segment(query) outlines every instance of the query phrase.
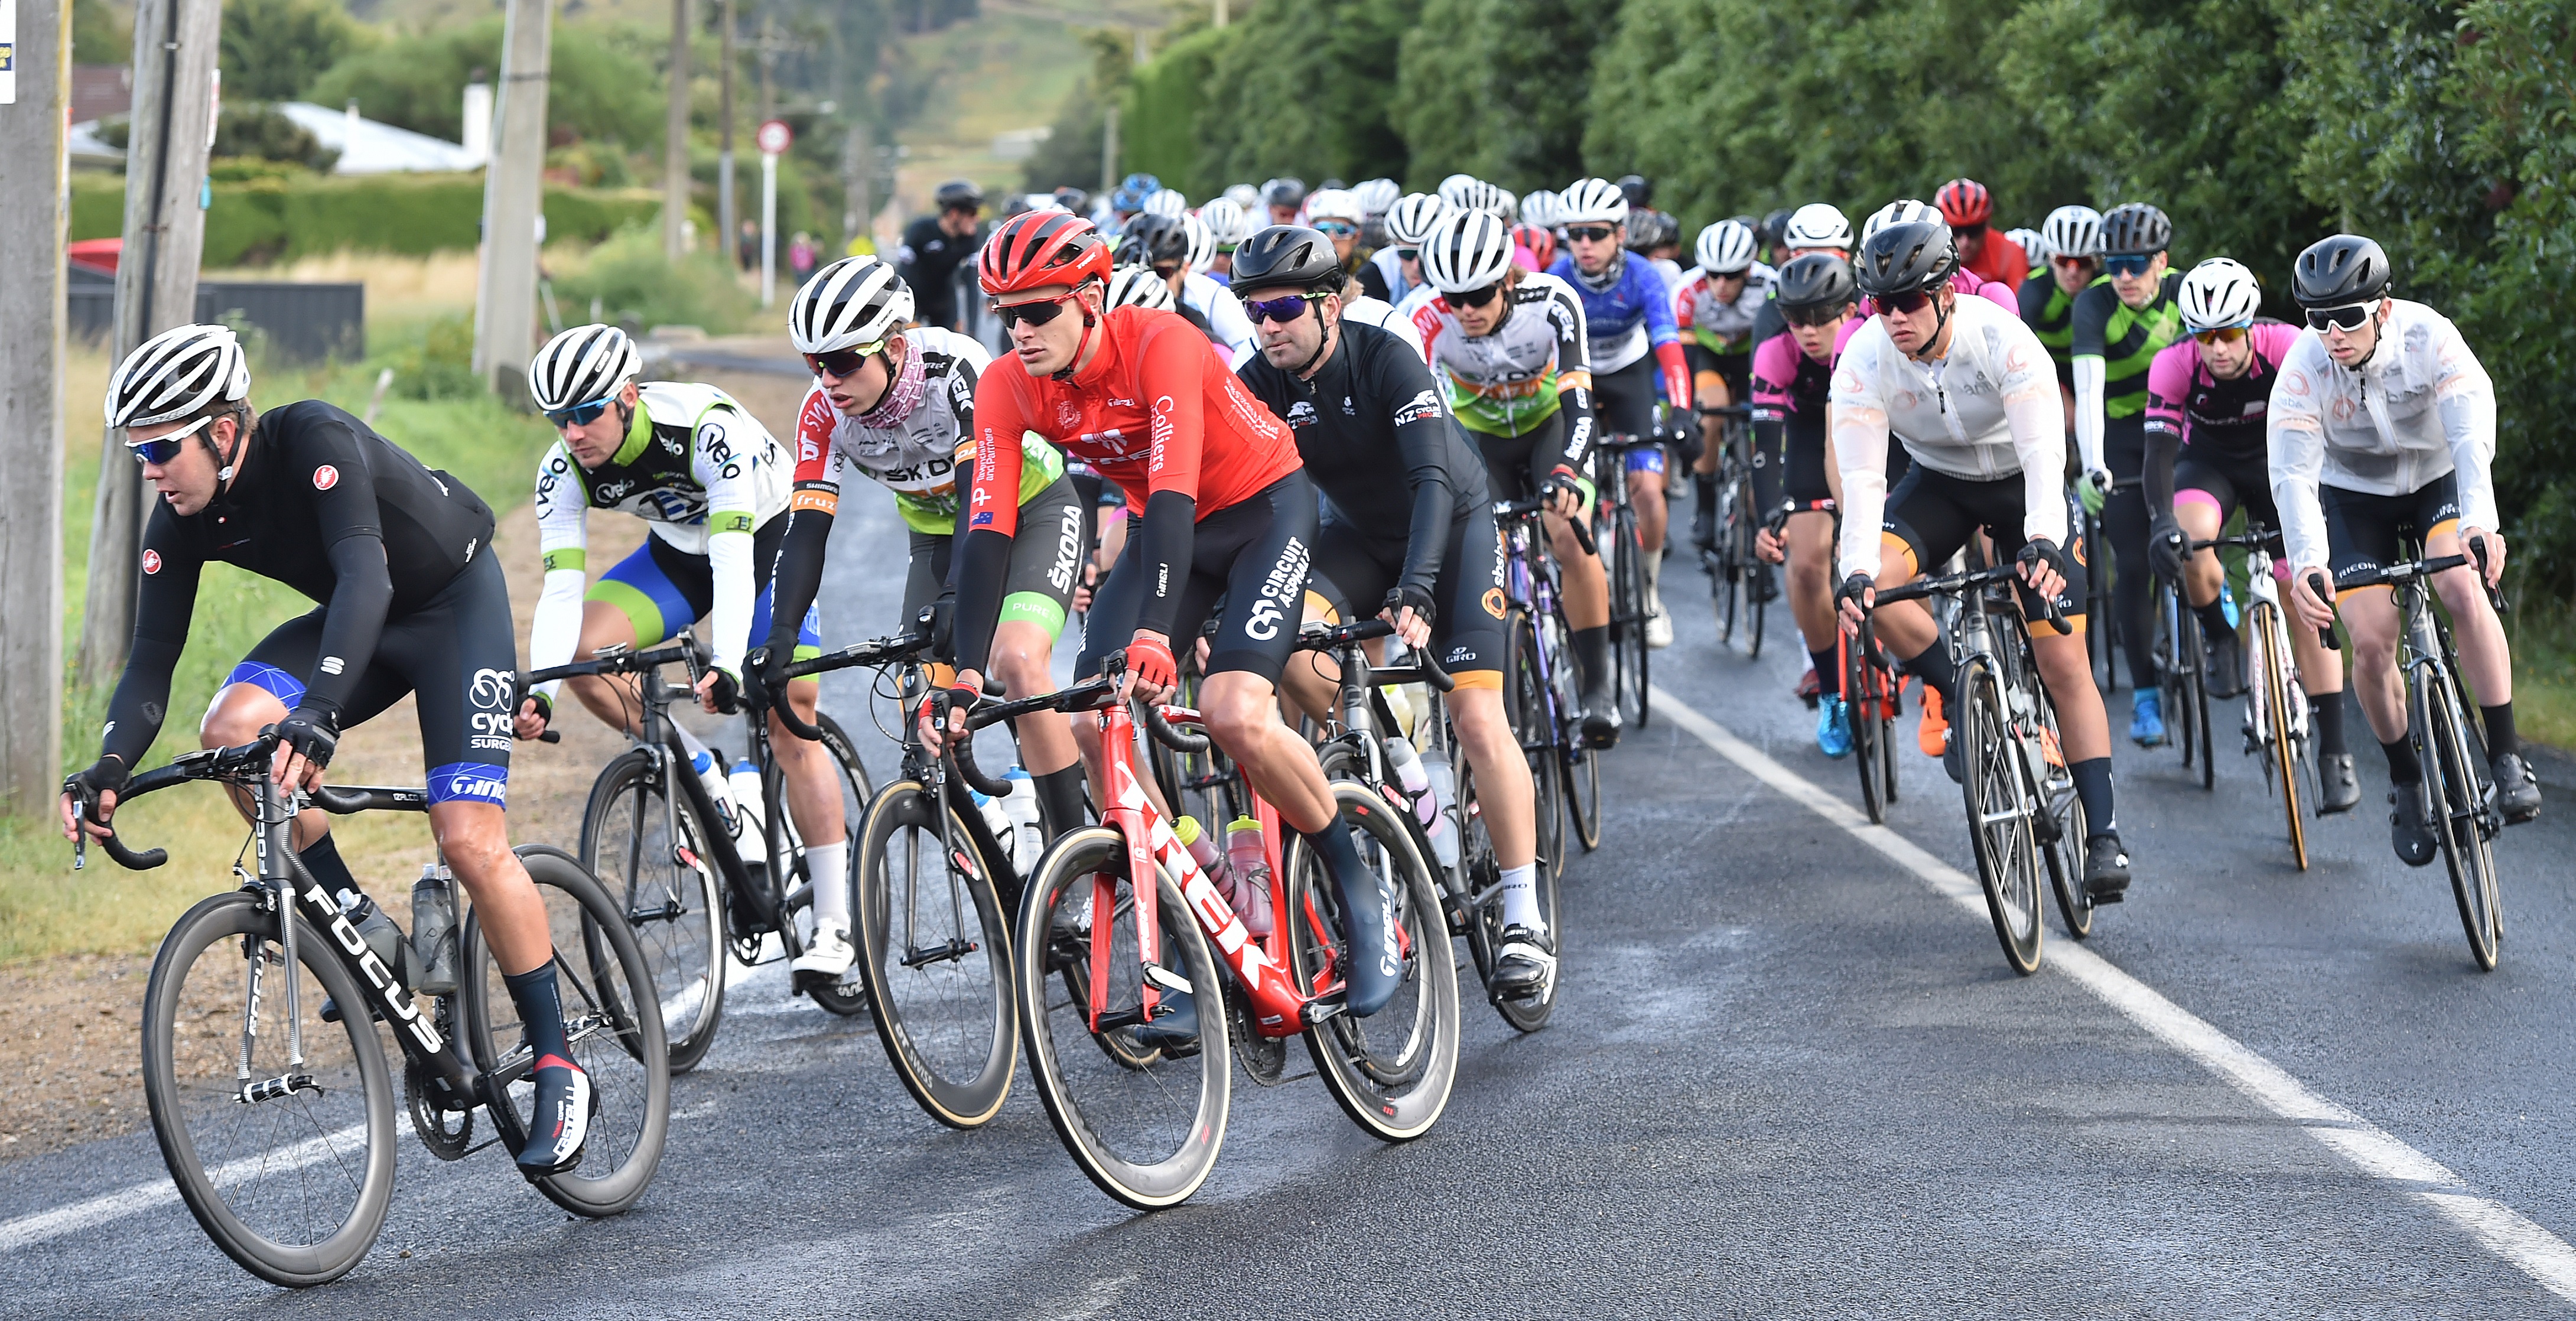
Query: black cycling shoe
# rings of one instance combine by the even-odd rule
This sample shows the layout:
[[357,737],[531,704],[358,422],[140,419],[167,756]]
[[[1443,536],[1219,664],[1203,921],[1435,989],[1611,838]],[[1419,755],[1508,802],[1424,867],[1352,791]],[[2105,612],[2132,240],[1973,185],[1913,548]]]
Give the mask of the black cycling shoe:
[[2210,695],[2217,698],[2233,698],[2241,695],[2245,688],[2242,643],[2234,632],[2212,636],[2207,639],[2205,672],[2206,682]]
[[1696,504],[1693,515],[1690,538],[1693,547],[1704,554],[1714,552],[1716,545],[1716,521],[1714,501],[1701,501]]
[[1777,573],[1774,566],[1766,562],[1756,565],[1752,597],[1758,602],[1767,603],[1779,598],[1780,592]]
[[1372,874],[1364,874],[1349,884],[1335,878],[1342,901],[1348,963],[1344,970],[1348,1011],[1355,1017],[1369,1017],[1385,1007],[1404,982],[1401,947],[1392,901],[1382,882]]
[[2349,753],[2321,755],[2317,761],[2317,774],[2320,790],[2320,799],[2317,809],[2319,817],[2348,812],[2356,806],[2361,796],[2353,755]]
[[1524,999],[1544,996],[1554,981],[1558,965],[1551,936],[1534,932],[1527,926],[1514,924],[1504,927],[1492,974],[1487,978],[1487,988],[1494,997],[1506,999]]
[[2506,753],[2493,758],[2491,770],[2497,790],[2496,804],[2507,824],[2521,824],[2537,818],[2541,808],[2541,794],[2534,772],[2518,753]]
[[590,1119],[597,1109],[597,1097],[585,1072],[572,1062],[551,1054],[539,1057],[531,1074],[536,1087],[528,1140],[516,1159],[522,1173],[530,1180],[563,1173],[580,1165]]
[[1943,768],[1954,784],[1964,784],[1964,762],[1957,728],[1954,724],[1949,731],[1941,757]]
[[2393,787],[2388,797],[2391,804],[2392,846],[2399,859],[2411,867],[2427,866],[2436,856],[2439,842],[2431,827],[2429,803],[2420,784]]
[[1160,1008],[1169,1011],[1136,1028],[1136,1036],[1143,1045],[1160,1049],[1166,1057],[1183,1058],[1196,1055],[1200,1048],[1198,1017],[1193,993],[1158,987]]
[[2088,837],[2085,854],[2084,891],[2088,903],[2097,906],[2123,902],[2131,879],[2129,858],[2116,834],[2096,834]]
[[1581,724],[1584,741],[1591,748],[1605,750],[1616,747],[1623,724],[1617,699],[1608,691],[1606,684],[1588,685],[1582,695],[1583,714]]

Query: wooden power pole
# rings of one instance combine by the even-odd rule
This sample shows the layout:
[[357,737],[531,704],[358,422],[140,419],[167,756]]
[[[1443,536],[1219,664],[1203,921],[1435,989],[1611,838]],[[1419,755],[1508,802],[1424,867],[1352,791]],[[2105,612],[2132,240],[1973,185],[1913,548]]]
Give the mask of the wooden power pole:
[[11,75],[0,81],[0,176],[18,184],[0,191],[0,269],[12,274],[0,283],[0,324],[13,328],[0,338],[0,457],[25,497],[0,504],[0,616],[11,623],[0,631],[0,709],[14,714],[0,723],[0,812],[30,817],[51,814],[59,782],[62,697],[62,440],[65,433],[61,379],[65,327],[66,160],[64,146],[69,78],[69,5],[32,4],[18,7],[15,32],[0,32],[0,40],[12,43]]
[[737,267],[738,217],[735,187],[735,88],[736,64],[735,0],[715,0],[721,20],[720,136],[718,175],[719,206],[717,248],[728,264]]
[[663,234],[667,258],[677,262],[688,250],[686,232],[691,194],[689,143],[690,117],[690,0],[673,0],[673,33],[669,61],[663,223]]
[[[134,37],[133,101],[112,350],[118,359],[156,333],[193,321],[204,224],[200,201],[213,134],[220,17],[219,0],[138,0]],[[139,467],[125,454],[119,434],[104,434],[88,567],[86,604],[79,660],[81,682],[93,685],[114,681],[122,667],[133,628],[144,499]],[[52,166],[42,175],[10,174],[10,179],[54,178]]]
[[508,0],[501,89],[496,111],[495,156],[487,170],[483,246],[477,290],[475,368],[512,406],[525,406],[526,369],[534,349],[537,254],[536,229],[542,213],[542,173],[546,136],[552,0]]

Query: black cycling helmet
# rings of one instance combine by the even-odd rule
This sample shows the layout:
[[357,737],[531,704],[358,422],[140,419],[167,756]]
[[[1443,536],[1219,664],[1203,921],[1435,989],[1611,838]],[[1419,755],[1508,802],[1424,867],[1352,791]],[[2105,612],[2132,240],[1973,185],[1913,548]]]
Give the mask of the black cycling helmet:
[[1953,238],[1947,224],[1938,219],[1886,225],[1865,242],[1857,260],[1856,283],[1861,292],[1876,298],[1933,290],[1946,283],[1956,271],[1959,263]]
[[1084,214],[1090,196],[1085,190],[1070,186],[1056,188],[1051,195],[1053,201],[1067,212],[1078,215]]
[[984,195],[979,186],[968,180],[958,179],[942,183],[935,192],[935,203],[942,211],[957,208],[971,208],[980,210],[984,202]]
[[2307,247],[2295,261],[2293,300],[2303,308],[2339,307],[2374,301],[2386,294],[2392,270],[2382,246],[2368,237],[2339,233]]
[[1237,291],[1270,288],[1294,288],[1311,292],[1339,292],[1346,278],[1331,242],[1323,233],[1305,226],[1275,225],[1258,230],[1236,247],[1228,285]]
[[2106,256],[2150,254],[2166,250],[2170,244],[2172,229],[2169,218],[2158,207],[2143,203],[2129,203],[2114,208],[2102,218],[2101,251]]
[[1302,204],[1307,194],[1307,189],[1302,180],[1292,176],[1271,179],[1263,186],[1262,199],[1265,204],[1272,206],[1294,206]]
[[1178,218],[1147,212],[1132,216],[1125,223],[1113,254],[1113,264],[1149,266],[1187,261],[1189,249],[1189,239],[1186,227]]
[[1814,252],[1797,257],[1783,267],[1770,298],[1786,311],[1801,311],[1820,308],[1835,308],[1851,303],[1857,295],[1857,281],[1850,264],[1830,252]]
[[1642,175],[1631,173],[1620,177],[1613,182],[1632,209],[1645,209],[1649,207],[1652,183]]

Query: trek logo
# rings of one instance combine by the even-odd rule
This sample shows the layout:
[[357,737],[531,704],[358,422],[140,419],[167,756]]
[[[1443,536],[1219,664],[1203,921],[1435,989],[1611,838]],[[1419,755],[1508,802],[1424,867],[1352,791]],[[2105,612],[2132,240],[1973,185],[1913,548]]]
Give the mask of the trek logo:
[[313,487],[318,491],[327,491],[335,487],[339,479],[339,474],[335,466],[327,464],[315,468],[312,478]]
[[157,550],[146,549],[141,559],[142,571],[147,575],[157,574],[162,564],[162,559]]
[[434,1054],[444,1049],[444,1040],[419,1010],[407,989],[402,988],[347,917],[316,883],[303,896],[308,903],[332,914],[328,925],[332,935],[346,953],[356,959],[360,969],[383,1004],[424,1049]]

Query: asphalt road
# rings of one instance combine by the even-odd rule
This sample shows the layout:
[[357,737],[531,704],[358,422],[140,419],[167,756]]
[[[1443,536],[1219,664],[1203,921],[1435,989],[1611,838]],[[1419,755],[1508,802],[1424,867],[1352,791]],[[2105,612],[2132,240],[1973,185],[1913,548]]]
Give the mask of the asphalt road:
[[[2561,1315],[2576,1292],[2570,1018],[2575,793],[2559,775],[2549,815],[2504,837],[2510,934],[2500,970],[2474,971],[2440,870],[2398,865],[2375,806],[2313,829],[2314,868],[2295,873],[2252,767],[2225,755],[2217,794],[2186,781],[2172,752],[2120,749],[2120,818],[2140,879],[2079,954],[2051,922],[2048,968],[2026,980],[2007,971],[1987,922],[1926,881],[1970,864],[1957,796],[1934,762],[1908,754],[1892,833],[1846,830],[1855,776],[1814,751],[1785,613],[1759,661],[1717,648],[1696,574],[1678,561],[1669,579],[1681,640],[1655,657],[1658,684],[1705,720],[1653,719],[1604,763],[1607,842],[1566,871],[1563,1000],[1548,1030],[1523,1038],[1473,1002],[1454,1101],[1434,1134],[1400,1149],[1363,1138],[1312,1081],[1239,1088],[1221,1168],[1190,1205],[1136,1217],[1099,1195],[1069,1164],[1025,1082],[987,1130],[954,1134],[926,1120],[891,1076],[872,1029],[789,1000],[774,966],[737,985],[714,1053],[676,1086],[672,1144],[652,1191],[622,1219],[573,1222],[521,1184],[497,1149],[449,1166],[410,1146],[378,1249],[340,1284],[290,1295],[244,1275],[210,1246],[174,1199],[148,1134],[0,1166],[0,1315],[521,1316],[1275,1316],[1908,1316]],[[834,642],[891,631],[900,532],[883,512],[843,519],[825,597]],[[38,1216],[77,1206],[89,1224],[45,1237]],[[826,694],[855,730],[856,689]]]

